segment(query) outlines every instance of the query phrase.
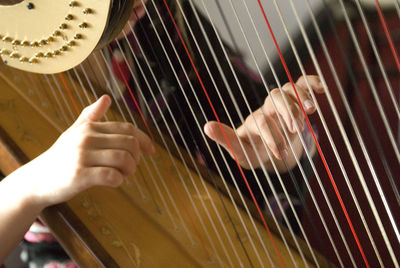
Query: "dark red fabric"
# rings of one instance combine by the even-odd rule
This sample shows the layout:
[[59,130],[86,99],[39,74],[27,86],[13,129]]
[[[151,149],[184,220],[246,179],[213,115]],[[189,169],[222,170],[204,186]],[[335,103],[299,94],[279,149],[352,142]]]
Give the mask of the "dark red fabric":
[[[346,53],[346,57],[349,61],[354,72],[358,88],[354,88],[332,31],[325,31],[325,40],[328,47],[338,75],[342,84],[359,129],[367,147],[368,152],[396,222],[400,221],[400,210],[383,164],[385,160],[378,154],[378,148],[373,138],[373,133],[369,130],[367,120],[363,113],[360,97],[364,101],[375,130],[383,149],[386,161],[397,184],[400,170],[393,148],[390,143],[370,87],[360,61],[353,46],[347,26],[343,22],[337,26],[341,41]],[[381,200],[369,168],[355,134],[352,128],[339,94],[339,90],[335,83],[326,59],[319,43],[315,41],[314,47],[334,101],[352,146],[377,209],[395,253],[400,251],[400,247]],[[326,97],[321,95],[318,102],[322,108],[327,123],[345,167],[348,176],[384,263],[388,268],[393,266],[391,259],[354,168]],[[371,267],[380,267],[351,195],[328,139],[320,120],[315,116],[314,119],[320,134],[320,142],[339,190]],[[373,78],[391,128],[396,138],[399,138],[399,121],[374,55],[366,32],[361,20],[354,20],[353,24],[356,31],[357,37]],[[375,39],[386,71],[398,103],[400,83],[399,75],[387,41],[378,19],[374,12],[368,18]],[[317,166],[322,182],[339,221],[357,265],[363,266],[364,262],[354,240],[322,163],[318,161]],[[352,265],[316,180],[311,181],[312,187],[346,268]],[[321,241],[325,241],[322,246],[311,232],[308,232],[313,239],[313,245],[322,253],[328,252],[328,258],[338,265],[336,258],[320,219],[310,198],[308,205],[314,216],[315,222],[321,232]],[[393,35],[400,30],[400,21],[396,14],[386,14],[387,22]],[[309,60],[307,73],[317,73]],[[305,219],[306,231],[313,227]],[[397,36],[396,47],[400,48],[400,40]]]

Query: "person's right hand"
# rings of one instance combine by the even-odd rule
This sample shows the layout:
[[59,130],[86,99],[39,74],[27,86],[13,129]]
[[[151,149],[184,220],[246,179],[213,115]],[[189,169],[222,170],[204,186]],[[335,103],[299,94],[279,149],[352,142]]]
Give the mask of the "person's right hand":
[[[284,157],[291,168],[296,164],[294,156],[289,149],[288,141],[294,146],[295,152],[299,156],[303,150],[297,133],[296,124],[301,132],[304,128],[304,117],[300,108],[295,92],[291,83],[287,83],[282,87],[282,91],[278,88],[272,90],[262,106],[247,117],[244,123],[237,128],[236,132],[230,127],[224,124],[220,124],[214,121],[208,122],[204,128],[206,135],[225,148],[231,154],[235,155],[240,165],[245,168],[258,168],[262,165],[266,165],[267,169],[271,169],[270,165],[271,161],[268,155],[265,144],[272,153],[275,163],[279,163]],[[317,110],[307,87],[306,78],[313,91],[319,94],[324,94],[324,89],[318,76],[307,75],[299,78],[295,84],[296,90],[303,105],[306,114],[311,115]],[[282,127],[287,128],[289,135],[289,141],[286,140]],[[286,172],[286,165],[279,164],[278,171]],[[278,113],[283,121],[283,127],[280,123],[278,119]],[[284,99],[284,94],[288,103],[288,108]],[[293,113],[294,121],[289,115]],[[250,137],[255,145],[250,142]]]

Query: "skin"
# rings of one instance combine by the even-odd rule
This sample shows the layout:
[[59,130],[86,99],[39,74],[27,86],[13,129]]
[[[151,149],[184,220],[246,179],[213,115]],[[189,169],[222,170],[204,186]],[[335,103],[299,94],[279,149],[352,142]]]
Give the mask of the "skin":
[[[111,105],[111,100],[109,96],[103,96],[95,103],[85,108],[82,113],[72,126],[62,134],[52,147],[35,159],[17,170],[0,182],[0,237],[2,237],[2,247],[0,247],[0,264],[19,242],[32,223],[45,207],[66,201],[70,199],[80,192],[95,186],[103,186],[118,187],[127,176],[133,175],[143,153],[149,155],[153,154],[155,150],[149,137],[130,123],[114,122],[99,122]],[[261,165],[256,156],[255,148],[261,157],[263,164],[272,171],[271,160],[276,162],[279,172],[287,171],[282,159],[286,159],[291,167],[295,166],[294,155],[290,153],[282,131],[276,119],[277,114],[272,103],[272,97],[284,121],[297,155],[302,154],[302,148],[279,89],[274,89],[266,99],[264,105],[248,116],[243,125],[236,130],[237,136],[232,128],[222,125],[240,165],[245,168],[257,168]],[[287,84],[282,88],[301,131],[304,127],[304,119],[299,110],[291,85]],[[204,127],[205,133],[213,140],[231,152],[217,122],[208,122]],[[305,78],[301,77],[297,82],[296,86],[307,113],[311,114],[315,112],[315,107],[310,98],[305,85]],[[307,78],[313,90],[318,93],[323,93],[323,89],[317,76],[308,76]],[[263,145],[263,138],[273,154],[273,160],[269,158]],[[239,143],[240,138],[251,162],[247,161]],[[249,141],[248,134],[255,140],[256,147],[252,147]],[[279,152],[285,151],[289,152],[284,155]]]
[[[271,172],[275,172],[272,165],[272,160],[276,164],[277,168],[280,173],[287,172],[287,168],[284,163],[283,158],[287,162],[289,169],[293,168],[296,164],[295,157],[288,144],[285,138],[282,127],[279,122],[277,114],[281,116],[284,122],[284,127],[288,130],[290,142],[293,146],[295,153],[298,157],[302,154],[303,150],[300,139],[293,124],[297,124],[301,132],[305,128],[304,118],[297,101],[292,85],[288,83],[282,87],[283,93],[277,88],[271,91],[270,95],[266,98],[263,106],[258,109],[248,116],[243,124],[235,130],[222,123],[223,132],[220,125],[216,121],[208,122],[204,127],[205,133],[213,140],[219,144],[228,151],[231,155],[236,157],[240,165],[246,169],[253,168],[259,168],[262,164]],[[305,78],[307,79],[313,91],[321,95],[324,91],[318,76],[307,76],[307,78],[301,77],[295,84],[298,93],[307,114],[310,115],[314,113],[316,109],[308,91]],[[288,101],[289,107],[295,119],[293,123],[284,101],[283,94],[285,94]],[[274,156],[270,159],[265,148],[264,143]],[[249,136],[253,140],[255,147],[252,146]],[[258,160],[256,152],[259,154],[262,163]],[[272,100],[274,101],[277,109],[275,110]],[[244,151],[242,148],[239,141],[243,143]],[[246,157],[245,152],[248,154],[248,160]],[[229,143],[225,140],[229,139]]]
[[69,200],[78,193],[94,186],[103,186],[118,187],[127,176],[133,175],[143,153],[149,155],[154,154],[154,148],[149,137],[131,124],[118,122],[98,122],[104,115],[112,102],[108,96],[104,96],[95,103],[85,109],[73,125],[61,135],[52,147],[37,158],[17,170],[0,182],[0,236],[2,240],[0,251],[0,264],[18,243],[34,220],[45,207]]
[[[110,107],[111,101],[108,96],[103,96],[95,103],[87,107],[72,126],[62,134],[52,147],[38,157],[14,172],[0,182],[0,235],[2,243],[0,249],[0,264],[19,242],[30,226],[44,208],[51,205],[67,201],[80,192],[95,186],[118,187],[126,177],[134,174],[143,154],[151,155],[155,150],[149,137],[130,123],[112,122],[99,122]],[[279,172],[286,172],[287,168],[283,163],[283,157],[292,169],[296,164],[293,153],[289,150],[272,101],[276,104],[278,112],[283,119],[296,155],[300,156],[303,150],[279,89],[274,89],[266,99],[264,105],[248,116],[243,125],[236,129],[237,136],[232,128],[223,124],[222,127],[230,143],[228,146],[218,122],[209,122],[204,126],[204,130],[208,137],[235,155],[244,168],[257,168],[264,164],[269,171],[273,171],[271,161],[275,161]],[[304,129],[304,119],[299,110],[296,98],[290,84],[285,84],[283,89],[300,130]],[[295,83],[307,114],[315,113],[315,108],[309,95],[304,76]],[[145,14],[142,1],[137,1],[134,6],[138,17],[133,13],[130,19],[132,27]],[[319,78],[315,76],[307,76],[308,81],[315,93],[324,93]],[[263,139],[274,156],[269,158],[264,147]],[[248,162],[238,140],[242,142],[250,160]],[[252,148],[248,135],[254,140],[256,147]],[[86,64],[96,65],[89,58]],[[261,164],[257,159],[256,150],[261,158]],[[127,25],[123,31],[127,32],[131,29]],[[231,152],[230,144],[234,150]]]

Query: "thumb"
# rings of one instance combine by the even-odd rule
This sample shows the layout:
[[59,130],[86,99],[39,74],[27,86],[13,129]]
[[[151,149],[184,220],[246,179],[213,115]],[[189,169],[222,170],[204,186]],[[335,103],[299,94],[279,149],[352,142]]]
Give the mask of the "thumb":
[[242,154],[242,150],[240,146],[239,139],[239,138],[235,132],[232,128],[222,123],[221,124],[217,122],[213,121],[209,121],[211,122],[206,123],[204,127],[204,131],[208,137],[223,147],[232,155],[232,150],[235,155],[240,155]]
[[74,125],[78,125],[84,122],[93,122],[98,121],[103,118],[104,114],[105,115],[109,108],[111,104],[111,100],[109,96],[108,95],[104,95],[100,98],[94,103],[86,107],[75,122]]

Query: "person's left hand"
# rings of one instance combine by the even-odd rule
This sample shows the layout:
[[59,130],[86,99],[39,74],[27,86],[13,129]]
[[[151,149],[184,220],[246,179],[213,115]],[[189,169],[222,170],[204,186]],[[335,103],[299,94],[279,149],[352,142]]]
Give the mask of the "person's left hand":
[[[270,160],[264,145],[264,142],[277,160],[281,160],[292,155],[289,148],[280,123],[278,119],[278,113],[283,120],[284,126],[289,132],[290,142],[294,143],[297,136],[295,125],[302,131],[304,127],[304,118],[301,110],[298,104],[295,93],[291,84],[287,83],[282,88],[283,93],[277,88],[271,91],[269,96],[265,100],[264,105],[248,116],[243,125],[236,129],[236,133],[232,128],[224,124],[219,125],[216,121],[208,122],[204,127],[205,133],[213,140],[225,148],[231,155],[234,154],[241,166],[248,169],[252,167],[257,168],[264,164],[269,164]],[[301,76],[296,83],[295,86],[306,113],[311,114],[315,112],[316,108],[308,91],[305,78]],[[307,79],[313,91],[320,94],[325,92],[318,76],[306,76]],[[241,147],[240,140],[248,156],[248,161]],[[289,108],[285,105],[283,94],[285,94]],[[293,114],[295,120],[292,121],[289,111]],[[249,136],[254,141],[254,148],[252,145]],[[261,163],[257,157],[257,152],[260,157]],[[301,146],[298,153],[303,151]],[[224,133],[220,130],[223,129]]]
[[49,149],[38,157],[11,174],[14,179],[10,180],[18,184],[16,191],[41,208],[68,200],[83,191],[94,186],[105,186],[118,187],[126,177],[134,174],[139,163],[143,153],[148,155],[154,153],[155,149],[150,138],[139,129],[129,123],[123,122],[100,122],[111,105],[111,100],[109,96],[103,96],[93,104],[85,108],[71,127],[67,129]]

